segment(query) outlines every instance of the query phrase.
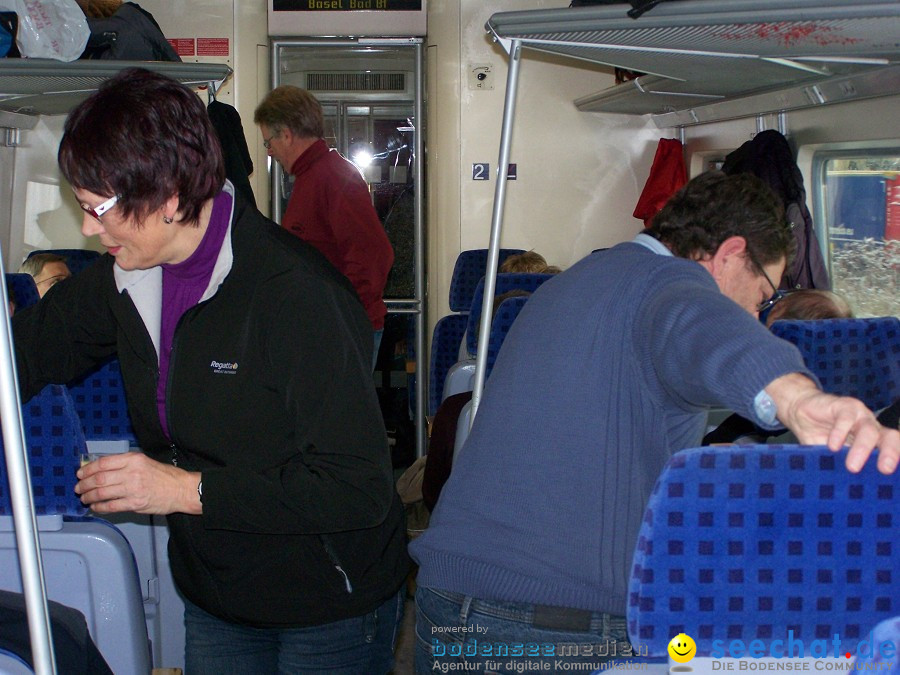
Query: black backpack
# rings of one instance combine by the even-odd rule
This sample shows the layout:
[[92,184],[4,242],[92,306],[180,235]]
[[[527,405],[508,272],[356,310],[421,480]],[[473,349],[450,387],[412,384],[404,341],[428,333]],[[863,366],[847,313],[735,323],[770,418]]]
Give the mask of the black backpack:
[[182,61],[164,36],[159,26],[151,14],[135,3],[127,2],[121,5],[110,18],[86,18],[91,34],[81,59],[102,59],[144,61]]

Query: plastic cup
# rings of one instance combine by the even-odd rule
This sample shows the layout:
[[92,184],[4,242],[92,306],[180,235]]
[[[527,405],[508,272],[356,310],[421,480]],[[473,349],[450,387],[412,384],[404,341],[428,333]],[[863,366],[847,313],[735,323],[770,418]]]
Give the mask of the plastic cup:
[[100,458],[100,454],[96,453],[82,453],[80,457],[80,467],[83,467],[87,464],[96,460]]

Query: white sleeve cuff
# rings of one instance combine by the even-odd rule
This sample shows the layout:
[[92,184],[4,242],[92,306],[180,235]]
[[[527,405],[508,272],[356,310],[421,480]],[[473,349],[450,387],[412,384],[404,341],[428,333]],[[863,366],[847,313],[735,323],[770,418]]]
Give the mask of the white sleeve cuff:
[[777,407],[774,401],[768,393],[763,389],[755,396],[753,404],[755,413],[761,426],[768,429],[776,429],[782,426],[777,419]]

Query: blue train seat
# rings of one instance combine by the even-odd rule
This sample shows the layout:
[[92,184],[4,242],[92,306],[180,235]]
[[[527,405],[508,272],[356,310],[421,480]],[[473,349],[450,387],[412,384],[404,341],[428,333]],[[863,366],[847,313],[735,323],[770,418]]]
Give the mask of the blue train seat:
[[[428,414],[433,416],[444,397],[444,383],[448,371],[459,359],[460,347],[465,333],[468,320],[467,315],[470,309],[475,290],[487,267],[488,249],[475,249],[461,252],[456,261],[451,279],[449,294],[449,307],[454,313],[441,318],[435,325],[433,331],[429,364],[428,397]],[[512,254],[524,253],[523,249],[501,249],[499,253],[500,264]]]
[[900,569],[896,531],[900,516],[900,474],[884,475],[877,471],[873,457],[858,475],[845,469],[846,450],[833,454],[825,446],[750,445],[694,448],[676,453],[665,466],[648,501],[634,554],[627,606],[628,632],[632,644],[646,647],[649,657],[665,656],[670,639],[683,632],[695,639],[698,656],[711,656],[717,640],[726,647],[737,639],[745,645],[762,639],[766,651],[774,640],[804,641],[807,658],[815,640],[830,642],[835,633],[841,637],[840,653],[853,653],[876,624],[900,613],[896,584]]
[[0,673],[7,675],[30,675],[35,672],[22,657],[9,650],[4,649],[0,649]]
[[[168,563],[167,551],[168,533],[164,517],[128,513],[107,515],[105,519],[115,525],[125,536],[135,556],[143,591],[144,613],[152,643],[154,665],[160,667],[183,667],[184,630],[183,623],[183,602],[175,589]],[[68,385],[90,451],[101,454],[113,454],[134,449],[137,444],[128,409],[118,360],[112,359],[97,369]]]
[[[62,385],[49,385],[23,406],[23,428],[28,451],[35,511],[39,515],[59,515],[83,516],[89,511],[80,501],[74,491],[77,480],[75,473],[79,466],[81,453],[85,452],[85,441],[81,426],[70,397]],[[12,515],[5,458],[0,464],[0,516]]]
[[[477,286],[485,274],[488,260],[488,249],[474,249],[460,252],[455,264],[449,292],[449,305],[452,312],[466,312],[470,310]],[[510,255],[525,253],[524,249],[500,249],[498,257],[498,264],[502,264]]]
[[[486,366],[486,377],[490,375],[503,341],[508,331],[528,297],[520,296],[505,299],[498,308],[492,323],[489,335],[489,348]],[[450,396],[473,389],[476,364],[475,359],[471,358],[458,361],[449,368],[445,377],[443,390],[442,401]]]
[[[498,296],[510,291],[518,290],[533,292],[544,283],[556,275],[553,274],[519,273],[502,273],[497,275],[494,296]],[[478,282],[473,296],[466,333],[467,349],[471,355],[477,354],[477,345],[479,326],[481,320],[482,306],[484,295],[484,278]]]
[[454,439],[453,458],[454,464],[465,443],[472,423],[472,402],[470,399],[463,407],[457,420],[456,435]]
[[459,348],[465,335],[468,318],[467,314],[451,314],[441,318],[434,326],[431,346],[429,390],[429,414],[434,415],[441,402],[447,395],[445,387],[449,373],[459,359]]
[[473,358],[458,361],[449,368],[445,377],[441,402],[454,395],[465,392],[471,392],[474,387],[474,381],[476,366],[476,360]]
[[[150,652],[139,577],[134,555],[125,536],[109,522],[87,515],[87,510],[74,493],[75,474],[86,446],[81,424],[67,391],[62,385],[49,385],[23,407],[23,419],[41,547],[47,594],[50,599],[78,610],[84,615],[94,641],[115,673],[148,673],[151,667]],[[9,497],[6,464],[4,460],[0,465],[0,589],[16,592],[22,591]]]
[[68,388],[84,430],[85,438],[89,441],[108,441],[125,440],[131,445],[137,445],[127,405],[123,381],[118,360],[110,359],[92,372],[68,384]]
[[[489,377],[506,336],[513,323],[528,300],[528,296],[517,296],[505,299],[499,306],[495,312],[492,320],[486,364],[486,377]],[[453,453],[454,460],[461,449],[467,438],[471,422],[471,401],[462,408],[458,421]],[[475,365],[474,360],[456,363],[454,369],[470,368],[471,377],[466,391],[471,391]],[[456,380],[461,384],[465,381],[461,374],[457,376],[457,370],[451,370],[447,380],[449,384]]]
[[825,392],[855,397],[863,401],[870,409],[877,410],[888,406],[900,396],[900,319],[893,317],[834,319],[814,321],[775,321],[770,328],[774,334],[795,344],[801,352],[808,368],[818,376]]
[[59,255],[66,259],[66,263],[72,275],[75,275],[94,262],[101,256],[100,252],[94,250],[80,249],[47,249],[31,251],[28,255],[28,258],[41,253],[49,253]]
[[40,298],[39,292],[32,276],[26,273],[5,273],[5,279],[8,290],[12,293],[17,310],[26,308],[36,303]]
[[493,316],[489,336],[488,351],[486,363],[486,377],[490,376],[502,345],[511,327],[528,300],[528,296],[515,296],[503,300],[498,307]]

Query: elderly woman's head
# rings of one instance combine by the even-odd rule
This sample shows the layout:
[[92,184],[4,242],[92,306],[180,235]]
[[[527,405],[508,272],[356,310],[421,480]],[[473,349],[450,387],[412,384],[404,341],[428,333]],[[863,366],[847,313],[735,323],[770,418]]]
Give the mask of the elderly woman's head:
[[61,172],[74,189],[105,198],[115,198],[116,216],[140,228],[155,212],[172,211],[163,216],[176,219],[181,225],[197,225],[202,208],[222,187],[225,177],[220,145],[202,102],[194,92],[170,78],[137,68],[122,71],[74,109],[66,120],[58,157]]

